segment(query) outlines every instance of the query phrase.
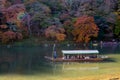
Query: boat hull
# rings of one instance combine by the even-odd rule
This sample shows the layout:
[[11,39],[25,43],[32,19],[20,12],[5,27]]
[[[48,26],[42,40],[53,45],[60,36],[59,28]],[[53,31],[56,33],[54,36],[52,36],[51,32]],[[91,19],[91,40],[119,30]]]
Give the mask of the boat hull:
[[85,59],[67,59],[59,58],[53,59],[55,58],[45,56],[45,59],[49,61],[58,62],[100,62],[104,60],[103,58],[97,58]]

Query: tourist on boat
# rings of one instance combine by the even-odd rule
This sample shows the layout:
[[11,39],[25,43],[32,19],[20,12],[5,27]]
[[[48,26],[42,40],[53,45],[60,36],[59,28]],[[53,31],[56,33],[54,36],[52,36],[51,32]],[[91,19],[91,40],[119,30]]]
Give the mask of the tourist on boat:
[[72,57],[71,55],[71,59],[75,59],[75,58],[74,54]]
[[85,59],[90,59],[90,57],[88,56],[86,56]]
[[77,59],[81,58],[80,57],[80,55],[77,55]]
[[83,56],[81,55],[79,55],[79,59],[83,59]]
[[70,59],[70,56],[68,55],[67,54],[66,59]]
[[85,55],[81,55],[83,56],[80,58],[85,59]]
[[92,56],[88,56],[91,58],[97,58],[97,55],[90,55]]

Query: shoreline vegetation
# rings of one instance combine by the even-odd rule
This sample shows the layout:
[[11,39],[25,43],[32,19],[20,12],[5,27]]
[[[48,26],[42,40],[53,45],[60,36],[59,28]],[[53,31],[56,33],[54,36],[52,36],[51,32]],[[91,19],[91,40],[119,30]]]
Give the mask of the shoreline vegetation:
[[93,40],[95,41],[91,41],[88,43],[82,43],[84,42],[79,43],[73,42],[75,41],[65,40],[60,42],[55,40],[44,40],[39,38],[31,37],[33,38],[23,39],[22,41],[12,42],[14,43],[4,44],[0,43],[0,46],[41,46],[39,45],[47,46],[51,46],[55,44],[60,45],[64,45],[68,46],[68,47],[72,45],[73,46],[83,46],[83,47],[91,45],[93,46],[97,46],[100,45],[98,46],[107,45],[105,44],[110,45],[120,45],[120,42],[119,41],[115,41],[114,39],[110,41],[99,41]]

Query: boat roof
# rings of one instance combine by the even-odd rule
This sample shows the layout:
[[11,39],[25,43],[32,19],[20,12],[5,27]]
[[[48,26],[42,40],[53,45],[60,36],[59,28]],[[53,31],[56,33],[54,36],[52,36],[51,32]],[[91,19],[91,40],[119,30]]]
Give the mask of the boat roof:
[[62,53],[65,54],[98,54],[100,52],[97,50],[62,50]]

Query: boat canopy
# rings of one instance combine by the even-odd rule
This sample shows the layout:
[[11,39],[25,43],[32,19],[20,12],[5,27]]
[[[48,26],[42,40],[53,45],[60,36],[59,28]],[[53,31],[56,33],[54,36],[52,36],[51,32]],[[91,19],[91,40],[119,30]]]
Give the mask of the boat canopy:
[[100,52],[97,50],[62,50],[62,52],[64,55],[67,54],[98,54]]

